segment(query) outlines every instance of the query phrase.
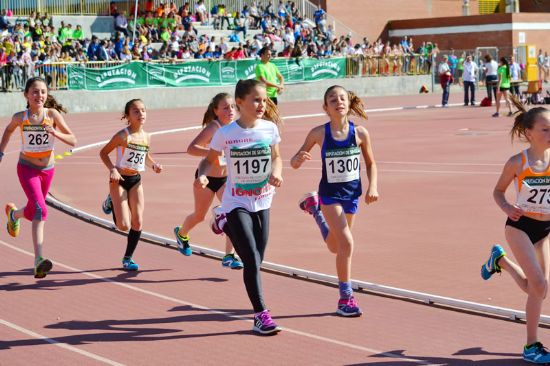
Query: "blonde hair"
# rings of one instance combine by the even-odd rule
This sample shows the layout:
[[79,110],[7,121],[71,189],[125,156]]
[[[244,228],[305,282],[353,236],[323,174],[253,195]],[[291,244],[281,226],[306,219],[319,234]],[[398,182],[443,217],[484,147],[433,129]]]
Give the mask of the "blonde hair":
[[[244,99],[255,87],[260,86],[265,88],[266,86],[263,82],[253,79],[244,80],[240,79],[237,84],[235,91],[235,97],[240,99]],[[276,124],[280,128],[282,125],[282,119],[279,112],[278,108],[272,100],[268,98],[266,102],[266,109],[262,118],[263,118]]]
[[227,93],[218,93],[218,94],[214,96],[209,104],[205,113],[203,117],[202,126],[203,128],[209,123],[218,118],[218,117],[215,112],[215,109],[217,109],[221,101],[228,98],[231,98],[231,95]]
[[339,88],[347,92],[348,96],[349,103],[349,107],[348,116],[354,115],[363,119],[367,120],[368,118],[365,112],[365,106],[361,98],[359,98],[353,91],[348,91],[343,87],[339,85],[333,85],[327,89],[324,95],[324,105],[327,106],[327,100],[329,93],[335,89]]

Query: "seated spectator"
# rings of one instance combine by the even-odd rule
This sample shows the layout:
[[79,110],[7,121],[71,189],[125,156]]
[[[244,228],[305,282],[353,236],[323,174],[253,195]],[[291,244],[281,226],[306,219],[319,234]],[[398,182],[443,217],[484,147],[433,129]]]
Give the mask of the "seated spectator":
[[114,17],[116,18],[119,14],[117,6],[115,2],[113,1],[110,2],[109,10],[109,14]]
[[226,6],[224,4],[220,4],[219,6],[217,15],[219,19],[220,24],[220,28],[218,29],[223,29],[224,24],[227,23],[227,29],[231,28],[230,27],[229,18],[227,12]]
[[255,0],[253,2],[249,9],[249,15],[253,20],[253,22],[251,28],[256,29],[258,29],[262,18],[259,11]]
[[198,21],[200,21],[201,25],[207,25],[208,23],[208,12],[204,4],[204,0],[199,0],[197,4],[195,4],[194,10],[197,22]]
[[236,33],[241,32],[243,33],[243,39],[246,39],[246,33],[247,31],[246,26],[239,12],[236,12],[233,21],[234,25],[234,29]]
[[84,39],[84,37],[82,29],[80,25],[76,25],[76,29],[74,30],[72,35],[72,39],[82,42]]
[[128,26],[128,22],[126,17],[126,13],[125,11],[121,11],[117,16],[115,19],[115,30],[116,30],[122,33],[127,37],[129,36]]
[[9,29],[13,26],[9,23],[6,10],[2,10],[0,14],[0,31],[10,30]]
[[128,45],[125,45],[122,50],[121,54],[120,55],[120,60],[123,61],[131,61],[132,59],[133,58]]

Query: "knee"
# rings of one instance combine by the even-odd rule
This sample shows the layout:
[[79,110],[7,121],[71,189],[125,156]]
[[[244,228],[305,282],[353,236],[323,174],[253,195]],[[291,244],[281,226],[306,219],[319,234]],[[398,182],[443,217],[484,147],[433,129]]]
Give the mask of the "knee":
[[339,245],[338,246],[338,253],[339,255],[343,255],[347,257],[350,257],[353,251],[353,245],[354,247],[353,239],[349,238],[345,238],[347,239],[340,241]]
[[137,218],[139,219],[133,219],[131,223],[131,228],[134,230],[138,231],[142,230],[142,222],[141,218]]
[[124,222],[117,222],[116,225],[117,228],[122,231],[128,231],[130,227],[130,225],[128,223]]
[[31,221],[45,221],[47,217],[48,211],[47,206],[44,201],[35,201],[34,205],[32,205],[32,207],[27,218]]
[[544,299],[546,298],[548,287],[548,283],[546,279],[541,276],[529,282],[529,287],[530,291],[529,292],[539,298]]

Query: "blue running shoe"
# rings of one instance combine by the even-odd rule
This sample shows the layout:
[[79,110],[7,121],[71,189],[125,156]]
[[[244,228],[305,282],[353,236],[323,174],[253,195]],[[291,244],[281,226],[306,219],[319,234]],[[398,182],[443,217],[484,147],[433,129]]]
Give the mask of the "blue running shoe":
[[539,341],[529,346],[525,346],[523,352],[523,360],[527,362],[538,364],[545,364],[550,363],[550,354],[544,346]]
[[113,207],[112,206],[112,202],[110,194],[109,194],[104,202],[103,201],[102,208],[103,212],[107,215],[111,214],[112,212]]
[[487,261],[481,268],[481,276],[484,280],[488,280],[495,272],[500,274],[501,269],[496,262],[502,257],[506,256],[506,252],[504,250],[500,245],[497,244],[492,247],[490,258]]
[[179,234],[179,231],[180,227],[178,226],[174,228],[174,232],[180,253],[186,256],[191,256],[192,254],[192,250],[189,245],[189,236],[183,236]]
[[226,254],[222,259],[222,266],[227,267],[233,269],[239,270],[243,268],[243,263],[236,258],[234,254]]
[[137,271],[139,268],[138,264],[137,264],[133,261],[131,257],[124,257],[122,260],[123,268],[124,270],[131,271]]
[[353,296],[348,299],[340,299],[338,302],[338,308],[336,312],[337,315],[345,317],[359,317],[362,315],[362,311],[358,306],[357,302]]

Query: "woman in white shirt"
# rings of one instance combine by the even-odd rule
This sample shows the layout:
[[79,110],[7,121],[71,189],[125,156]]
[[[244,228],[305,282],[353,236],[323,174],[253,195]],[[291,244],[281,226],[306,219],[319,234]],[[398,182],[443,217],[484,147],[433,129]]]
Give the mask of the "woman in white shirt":
[[484,58],[485,62],[483,68],[485,72],[485,80],[487,91],[487,97],[492,104],[492,96],[494,95],[496,101],[498,76],[497,75],[498,65],[496,61],[492,59],[491,55],[487,54]]

